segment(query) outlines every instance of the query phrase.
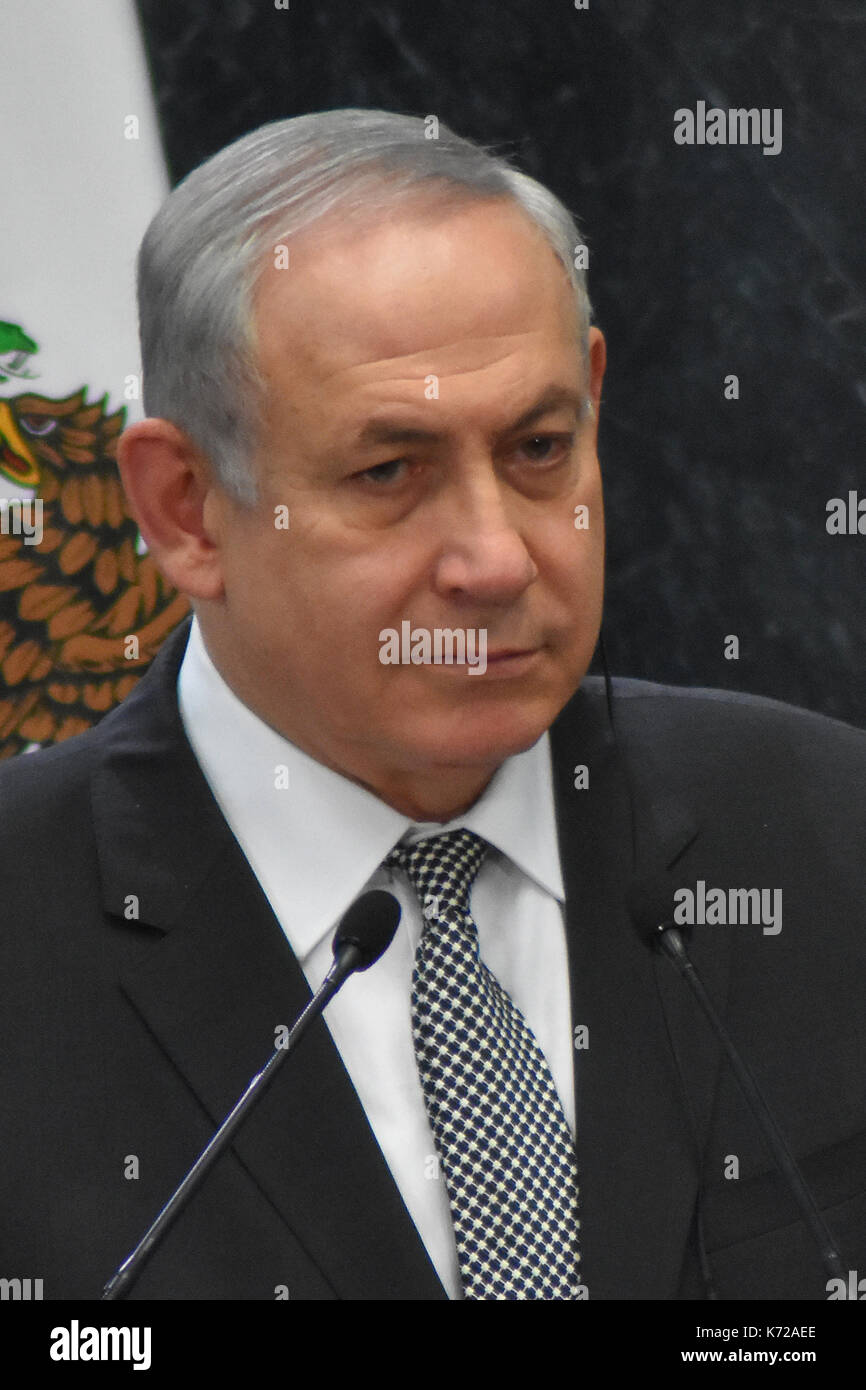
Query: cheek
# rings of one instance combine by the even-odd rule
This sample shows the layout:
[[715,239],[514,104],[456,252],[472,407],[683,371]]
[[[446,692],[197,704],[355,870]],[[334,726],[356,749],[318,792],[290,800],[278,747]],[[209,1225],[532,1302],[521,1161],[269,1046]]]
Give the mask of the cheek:
[[604,512],[600,479],[596,468],[589,484],[581,493],[574,504],[572,518],[574,563],[588,594],[599,595],[603,586],[605,550]]
[[603,519],[599,500],[584,495],[584,500],[570,504],[566,520],[558,522],[553,546],[548,543],[549,570],[559,591],[575,602],[583,598],[584,603],[590,601],[602,587],[605,549]]
[[337,700],[339,690],[367,684],[384,670],[379,658],[381,629],[397,626],[410,610],[406,583],[396,583],[401,571],[398,564],[374,555],[342,555],[334,548],[316,554],[315,548],[298,546],[291,556],[277,550],[260,569],[257,581],[259,594],[265,592],[268,598],[257,606],[255,590],[247,596],[256,613],[255,622],[265,644],[293,669],[304,670],[306,677],[320,681],[320,687],[329,700]]

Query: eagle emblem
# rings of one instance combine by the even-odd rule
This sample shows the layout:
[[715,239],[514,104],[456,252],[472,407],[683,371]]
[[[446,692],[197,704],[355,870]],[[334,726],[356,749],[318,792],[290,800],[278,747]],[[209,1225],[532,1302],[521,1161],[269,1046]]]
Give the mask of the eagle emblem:
[[0,759],[76,735],[91,726],[133,689],[167,635],[189,613],[188,601],[166,582],[141,546],[135,522],[128,513],[116,463],[116,443],[125,423],[125,408],[108,413],[108,396],[89,402],[87,386],[59,400],[27,389],[5,394],[36,375],[29,365],[39,346],[16,323],[0,322],[0,499],[0,580]]

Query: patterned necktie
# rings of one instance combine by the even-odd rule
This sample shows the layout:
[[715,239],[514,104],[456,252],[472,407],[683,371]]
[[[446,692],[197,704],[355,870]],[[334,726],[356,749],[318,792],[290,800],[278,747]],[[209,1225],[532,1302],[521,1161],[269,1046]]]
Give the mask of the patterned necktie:
[[420,1080],[449,1195],[465,1298],[470,1299],[575,1299],[580,1282],[579,1271],[576,1164],[572,1140],[547,1062],[521,1013],[479,957],[477,929],[469,910],[470,889],[489,845],[479,836],[465,828],[394,849],[384,866],[404,868],[418,895],[426,921],[415,959],[412,996],[413,1032]]

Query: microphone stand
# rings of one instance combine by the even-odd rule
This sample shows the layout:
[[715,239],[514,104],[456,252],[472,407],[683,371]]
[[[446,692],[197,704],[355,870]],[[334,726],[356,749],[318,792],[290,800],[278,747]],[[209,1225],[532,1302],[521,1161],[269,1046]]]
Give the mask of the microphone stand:
[[[255,1076],[137,1245],[104,1287],[101,1301],[116,1301],[125,1297],[147,1261],[225,1149],[253,1106],[257,1103],[283,1063],[349,976],[356,971],[368,968],[383,952],[392,939],[400,916],[399,904],[392,895],[375,890],[360,899],[349,911],[335,938],[333,963],[321,985],[292,1028],[284,1045],[276,1047],[268,1062]],[[360,915],[358,909],[373,897],[390,900],[394,909],[379,904],[379,917],[390,912],[394,921],[380,930],[387,938],[383,945],[368,943],[363,932],[355,940],[346,936],[345,927],[350,914],[356,919]]]
[[757,1120],[762,1132],[817,1245],[826,1271],[834,1278],[845,1278],[843,1264],[834,1239],[796,1162],[750,1070],[738,1051],[726,1027],[717,1012],[685,948],[681,933],[673,925],[661,924],[657,929],[656,941],[660,950],[671,962],[689,986],[722,1045],[738,1082]]

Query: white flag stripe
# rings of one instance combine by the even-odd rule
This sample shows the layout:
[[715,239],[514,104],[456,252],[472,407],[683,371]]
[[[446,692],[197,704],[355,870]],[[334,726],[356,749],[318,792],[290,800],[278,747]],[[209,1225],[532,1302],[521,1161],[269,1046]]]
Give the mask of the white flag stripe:
[[28,389],[59,397],[88,386],[91,400],[108,393],[109,410],[127,406],[129,419],[141,416],[140,402],[124,393],[125,380],[140,371],[134,296],[134,260],[143,231],[167,191],[167,180],[137,17],[132,0],[78,0],[73,4],[34,5],[31,0],[4,0],[0,12],[0,51],[4,56],[4,74],[0,89],[0,162],[4,207],[0,221],[0,320],[17,324],[39,347],[25,365],[34,375],[0,382],[0,400]]

